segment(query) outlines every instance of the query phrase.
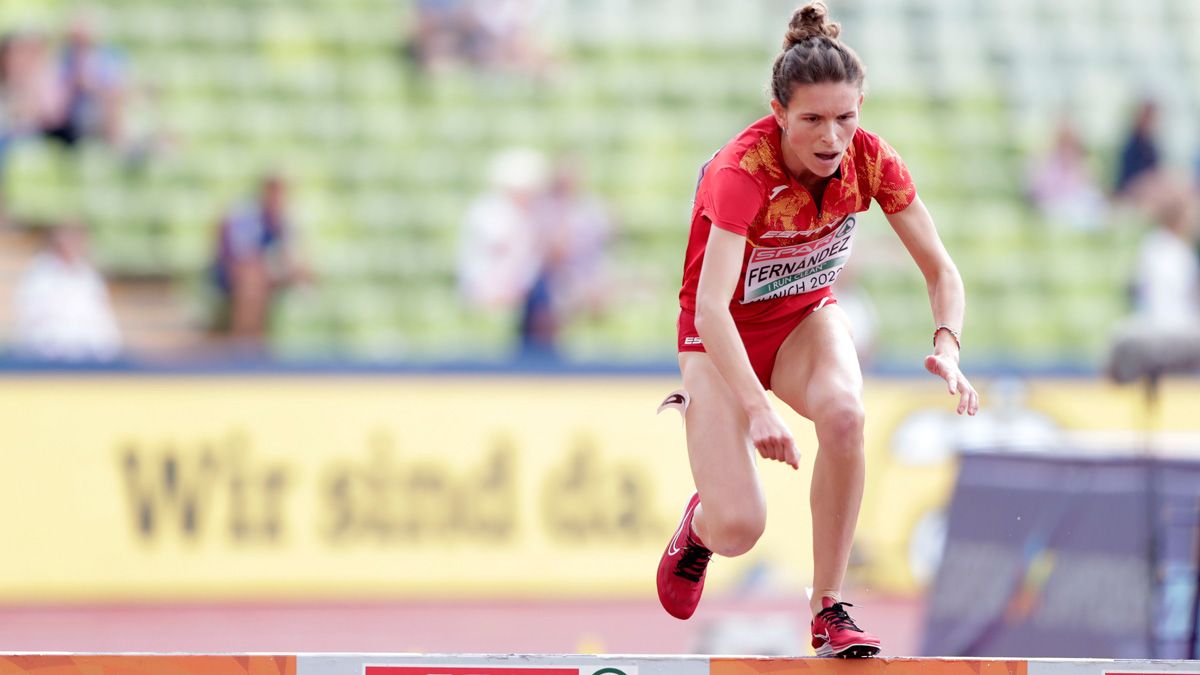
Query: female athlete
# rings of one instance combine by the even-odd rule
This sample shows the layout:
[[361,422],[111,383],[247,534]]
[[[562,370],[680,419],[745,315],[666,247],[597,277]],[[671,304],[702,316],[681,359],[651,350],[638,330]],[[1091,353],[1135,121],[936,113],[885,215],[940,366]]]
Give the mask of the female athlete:
[[856,626],[840,594],[864,488],[862,377],[847,321],[830,290],[850,254],[857,223],[856,216],[876,200],[927,282],[934,323],[932,354],[924,359],[925,368],[946,381],[949,393],[958,397],[957,413],[974,415],[979,397],[958,366],[965,297],[961,277],[947,253],[900,157],[884,140],[859,127],[865,71],[855,52],[838,40],[841,26],[828,20],[825,5],[816,1],[794,12],[772,75],[772,114],[752,124],[719,151],[704,167],[696,194],[680,299],[677,348],[685,391],[684,412],[690,465],[697,490],[660,562],[657,581],[660,600],[669,614],[685,620],[696,610],[711,555],[738,556],[750,551],[765,529],[766,509],[752,451],[797,468],[799,455],[792,436],[767,399],[767,389],[814,424],[819,447],[810,488],[814,559],[812,645],[818,655],[871,656],[880,651],[880,639]]

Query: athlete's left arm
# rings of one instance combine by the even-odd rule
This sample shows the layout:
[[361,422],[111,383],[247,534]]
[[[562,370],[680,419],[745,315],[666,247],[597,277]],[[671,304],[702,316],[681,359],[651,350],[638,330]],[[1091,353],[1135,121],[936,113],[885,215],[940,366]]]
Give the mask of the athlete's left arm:
[[[965,292],[961,276],[939,237],[931,215],[918,196],[908,207],[894,214],[888,214],[888,220],[924,276],[927,285],[935,326],[947,326],[957,333],[961,331],[965,310]],[[957,413],[974,415],[978,409],[980,397],[959,368],[960,348],[957,338],[948,331],[939,330],[934,334],[935,343],[933,353],[925,358],[925,368],[947,381],[949,394],[960,396]]]

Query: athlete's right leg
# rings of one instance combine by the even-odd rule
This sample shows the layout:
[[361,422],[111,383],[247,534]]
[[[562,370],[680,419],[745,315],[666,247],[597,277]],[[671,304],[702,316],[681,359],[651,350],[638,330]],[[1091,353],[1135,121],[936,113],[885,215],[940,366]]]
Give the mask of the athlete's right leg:
[[766,520],[766,506],[748,433],[748,421],[732,392],[706,352],[680,352],[679,360],[685,388],[691,399],[686,415],[686,435],[691,470],[701,500],[692,521],[694,531],[707,548],[723,556],[738,556],[750,551],[763,532]]
[[689,501],[679,526],[660,560],[657,576],[658,595],[663,606],[675,618],[686,619],[692,616],[701,598],[708,563],[714,552],[727,556],[738,556],[751,549],[765,528],[765,505],[749,443],[747,420],[722,377],[705,352],[681,352],[680,365],[690,402],[685,411],[685,424],[689,457],[697,492]]

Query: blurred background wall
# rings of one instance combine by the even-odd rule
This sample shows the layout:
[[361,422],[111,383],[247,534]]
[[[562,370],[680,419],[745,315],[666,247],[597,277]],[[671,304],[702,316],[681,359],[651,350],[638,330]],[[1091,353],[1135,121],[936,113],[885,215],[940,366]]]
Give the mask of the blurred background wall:
[[[0,4],[0,331],[6,346],[0,408],[1,529],[0,648],[525,651],[804,651],[803,595],[810,557],[805,482],[764,466],[774,520],[758,553],[714,568],[707,616],[682,625],[656,608],[650,574],[691,485],[678,422],[649,413],[677,383],[672,345],[682,258],[697,170],[720,145],[766,111],[766,76],[795,3],[777,1],[165,0],[7,0]],[[869,69],[863,126],[884,136],[905,158],[968,287],[964,364],[984,392],[984,416],[954,420],[936,382],[919,375],[931,328],[923,280],[876,209],[864,215],[857,255],[836,292],[853,319],[868,378],[870,481],[852,567],[853,599],[899,654],[919,654],[960,454],[982,449],[1196,458],[1200,390],[1187,378],[1144,389],[1108,383],[1110,345],[1122,334],[1178,335],[1186,350],[1200,315],[1196,201],[1200,158],[1200,5],[1193,1],[831,0],[831,12]],[[1195,558],[1183,553],[1168,605],[1149,604],[1142,624],[1169,606],[1176,633],[1194,624]],[[816,447],[795,419],[808,461]]]

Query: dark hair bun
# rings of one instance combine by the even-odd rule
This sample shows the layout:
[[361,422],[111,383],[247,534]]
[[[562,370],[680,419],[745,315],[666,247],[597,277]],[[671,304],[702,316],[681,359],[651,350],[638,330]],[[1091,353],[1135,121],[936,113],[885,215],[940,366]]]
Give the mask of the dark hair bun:
[[840,34],[840,25],[835,22],[828,21],[828,11],[826,6],[821,0],[817,0],[793,12],[782,48],[786,50],[810,38],[823,36],[832,39],[837,39]]

